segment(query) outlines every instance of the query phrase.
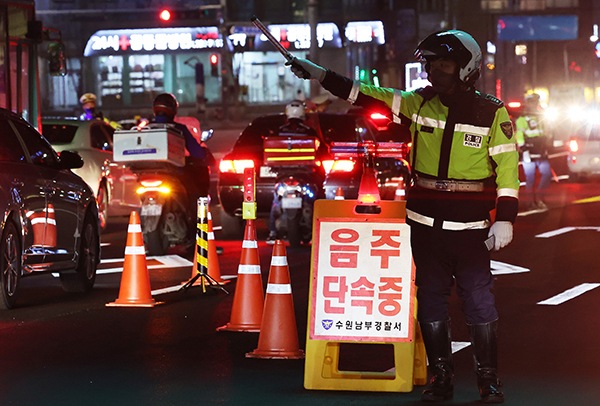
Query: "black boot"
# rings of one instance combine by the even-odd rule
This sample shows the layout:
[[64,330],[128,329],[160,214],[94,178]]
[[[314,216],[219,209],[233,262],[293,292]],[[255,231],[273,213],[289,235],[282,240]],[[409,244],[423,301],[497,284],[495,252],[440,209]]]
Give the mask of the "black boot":
[[473,350],[475,365],[475,371],[477,375],[477,381],[482,403],[504,403],[504,397],[503,392],[499,389],[502,385],[497,375],[498,362],[497,349],[497,320],[492,322],[480,324],[468,324]]
[[427,322],[419,322],[426,350],[429,363],[429,370],[432,376],[428,386],[424,389],[421,400],[427,402],[437,402],[453,398],[453,377],[454,367],[452,361],[452,356],[450,326],[450,320],[445,321]]

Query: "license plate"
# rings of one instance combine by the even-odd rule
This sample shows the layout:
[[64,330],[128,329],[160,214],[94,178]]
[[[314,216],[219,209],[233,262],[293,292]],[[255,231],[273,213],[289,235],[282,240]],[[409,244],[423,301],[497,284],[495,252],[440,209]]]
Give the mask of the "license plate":
[[292,198],[288,198],[284,197],[283,199],[282,197],[282,208],[285,209],[298,209],[302,208],[302,198],[300,197]]
[[260,169],[260,177],[266,178],[271,177],[276,177],[277,175],[277,173],[273,171],[271,167],[267,166],[261,166]]
[[160,204],[152,204],[150,205],[143,205],[141,208],[141,215],[144,216],[160,216],[162,211],[162,205]]

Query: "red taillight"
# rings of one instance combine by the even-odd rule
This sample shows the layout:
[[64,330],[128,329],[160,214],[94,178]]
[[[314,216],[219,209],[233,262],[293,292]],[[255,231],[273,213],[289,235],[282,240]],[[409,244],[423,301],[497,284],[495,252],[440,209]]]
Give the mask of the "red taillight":
[[253,160],[221,160],[219,164],[219,168],[220,172],[225,173],[230,173],[243,174],[245,168],[251,168],[255,166]]
[[353,171],[355,165],[355,161],[351,160],[340,160],[327,160],[321,161],[326,174],[333,172],[349,172]]
[[579,149],[577,140],[571,140],[569,143],[569,148],[571,152],[577,152],[578,150]]
[[372,113],[370,117],[374,120],[388,120],[390,119],[386,116],[380,113]]
[[517,109],[521,107],[521,103],[518,101],[512,101],[507,103],[508,107],[511,108]]

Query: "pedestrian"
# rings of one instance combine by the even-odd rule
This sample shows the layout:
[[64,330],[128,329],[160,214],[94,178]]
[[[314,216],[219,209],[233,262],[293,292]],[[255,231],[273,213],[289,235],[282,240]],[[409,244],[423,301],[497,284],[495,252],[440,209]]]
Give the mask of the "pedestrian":
[[[552,174],[550,164],[548,158],[548,148],[549,140],[541,119],[539,102],[540,98],[539,94],[533,93],[525,97],[525,114],[519,117],[516,121],[516,130],[515,137],[522,156],[522,163],[526,179],[526,194],[525,201],[529,210],[547,210],[548,208],[545,202],[546,193],[551,181]],[[538,184],[536,184],[536,170],[542,175]]]
[[490,249],[498,250],[509,244],[513,235],[513,226],[518,210],[518,153],[508,112],[499,99],[475,91],[474,84],[480,74],[482,54],[479,46],[472,36],[462,31],[452,30],[429,35],[416,47],[415,56],[423,63],[432,85],[409,92],[367,85],[344,77],[304,59],[294,59],[290,66],[297,77],[317,79],[324,88],[339,97],[359,106],[379,105],[383,100],[392,110],[394,121],[409,124],[412,135],[411,164],[415,182],[407,197],[407,222],[411,227],[411,245],[416,271],[418,318],[427,351],[432,378],[422,394],[422,401],[441,401],[453,398],[453,367],[448,302],[455,282],[471,337],[481,401],[488,403],[502,403],[504,398],[497,372],[497,338],[498,316],[492,291],[493,279],[490,269]]

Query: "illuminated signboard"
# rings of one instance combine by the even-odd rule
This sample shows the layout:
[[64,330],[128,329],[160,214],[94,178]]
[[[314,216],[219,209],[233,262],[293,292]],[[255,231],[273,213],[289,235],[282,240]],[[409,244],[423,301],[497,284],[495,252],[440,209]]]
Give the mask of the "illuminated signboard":
[[[281,25],[269,25],[268,28],[271,33],[286,49],[293,50],[308,50],[310,47],[310,42],[311,33],[309,24],[283,24]],[[317,26],[317,41],[319,48],[342,48],[342,42],[337,25],[333,23],[319,23]],[[264,34],[256,37],[254,46],[256,51],[274,51],[273,45],[269,42]]]
[[206,49],[221,48],[224,43],[217,27],[196,27],[194,28],[168,28],[146,29],[102,30],[97,32],[89,39],[84,52],[84,56],[101,55],[112,55],[122,53],[139,53]]
[[345,36],[350,42],[361,43],[369,43],[374,42],[378,44],[385,44],[385,39],[383,23],[380,21],[367,21],[363,22],[349,22],[346,27],[345,32]]
[[423,70],[423,66],[421,62],[414,62],[405,64],[405,91],[411,91],[420,88],[432,85],[427,79],[427,73]]

